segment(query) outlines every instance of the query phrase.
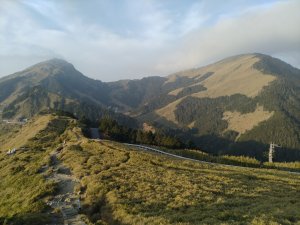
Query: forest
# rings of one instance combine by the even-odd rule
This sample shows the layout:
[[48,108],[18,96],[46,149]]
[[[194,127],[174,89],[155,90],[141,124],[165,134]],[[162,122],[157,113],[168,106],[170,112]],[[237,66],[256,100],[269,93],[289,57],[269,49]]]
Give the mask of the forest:
[[154,133],[150,131],[144,131],[139,129],[129,128],[125,126],[121,125],[115,120],[107,116],[100,119],[99,124],[99,130],[104,136],[116,141],[131,143],[135,143],[153,145],[162,146],[170,148],[182,148],[187,145],[181,141],[178,137],[165,134],[161,131],[156,132]]

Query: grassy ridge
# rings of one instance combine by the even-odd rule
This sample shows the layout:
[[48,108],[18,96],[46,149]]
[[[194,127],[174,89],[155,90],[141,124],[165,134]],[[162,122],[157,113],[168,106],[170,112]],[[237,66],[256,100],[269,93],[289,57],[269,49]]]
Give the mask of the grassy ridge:
[[15,155],[7,157],[3,151],[0,156],[0,223],[15,224],[46,224],[51,220],[45,200],[56,191],[56,183],[50,182],[45,179],[45,173],[41,172],[41,168],[50,163],[49,154],[66,140],[66,146],[61,150],[60,159],[65,166],[70,168],[73,174],[81,181],[75,190],[81,193],[82,203],[82,213],[86,215],[87,224],[213,224],[300,224],[299,202],[300,194],[300,183],[299,176],[280,171],[255,169],[251,168],[232,168],[221,166],[204,164],[170,158],[165,156],[132,149],[122,144],[109,141],[98,142],[89,140],[83,137],[76,121],[65,117],[51,116],[46,127],[40,131],[24,145],[25,149],[17,151]]
[[244,168],[231,168],[197,163],[173,159],[163,156],[129,149],[123,145],[111,142],[102,142],[98,143],[91,141],[85,140],[80,144],[71,145],[63,154],[62,159],[81,180],[81,188],[84,198],[83,212],[87,215],[93,223],[100,224],[294,224],[300,222],[300,215],[297,209],[300,207],[299,198],[300,181],[297,176],[278,171]]
[[[38,121],[42,121],[47,123],[46,127],[37,125],[36,121],[26,125],[25,130],[36,133],[36,135],[27,140],[22,140],[23,143],[22,148],[17,150],[16,154],[8,156],[4,150],[0,153],[0,224],[4,223],[9,224],[46,224],[51,220],[51,216],[47,213],[49,210],[45,203],[45,199],[56,191],[56,183],[52,182],[46,180],[41,170],[44,165],[49,165],[50,161],[49,153],[60,143],[59,136],[66,128],[69,122],[69,119],[52,116],[42,116],[37,119]],[[23,132],[24,127],[14,135],[17,137],[21,137],[19,134]],[[11,142],[11,140],[7,140],[6,144]]]

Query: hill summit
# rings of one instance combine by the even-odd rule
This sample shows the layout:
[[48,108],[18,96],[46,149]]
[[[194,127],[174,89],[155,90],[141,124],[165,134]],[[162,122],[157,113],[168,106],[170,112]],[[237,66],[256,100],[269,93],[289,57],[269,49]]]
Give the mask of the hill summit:
[[[71,64],[64,60],[55,58],[50,60],[39,63],[24,70],[0,79],[0,102],[3,113],[3,117],[8,118],[31,117],[41,110],[50,109],[57,109],[61,110],[72,111],[72,113],[85,114],[82,110],[82,103],[86,104],[87,110],[94,111],[90,114],[93,114],[96,110],[101,111],[105,104],[105,98],[104,94],[106,90],[106,85],[100,81],[93,80],[85,76],[81,73]],[[91,116],[96,117],[96,115],[88,115]]]

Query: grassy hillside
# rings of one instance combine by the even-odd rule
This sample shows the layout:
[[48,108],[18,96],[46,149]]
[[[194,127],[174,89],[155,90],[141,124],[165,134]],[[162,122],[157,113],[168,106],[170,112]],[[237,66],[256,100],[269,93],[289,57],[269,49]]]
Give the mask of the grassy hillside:
[[16,131],[14,132],[9,132],[9,131],[2,135],[4,139],[2,140],[0,150],[4,151],[8,149],[15,148],[19,148],[25,145],[28,141],[36,136],[40,131],[45,129],[48,125],[51,120],[51,116],[49,115],[43,115],[45,116],[41,116],[33,118],[31,122],[23,126],[15,124],[6,124],[6,127],[9,127],[10,129]]
[[[130,149],[123,145],[111,142],[97,142],[84,140],[79,144],[70,145],[62,154],[61,158],[72,170],[77,177],[81,179],[81,189],[84,200],[84,212],[91,220],[111,224],[177,224],[199,224],[199,220],[203,224],[240,224],[240,222],[257,224],[269,221],[288,224],[293,224],[300,215],[291,208],[295,206],[290,205],[293,215],[297,218],[284,218],[284,213],[280,214],[273,213],[271,209],[266,209],[266,205],[273,204],[281,188],[291,190],[291,196],[285,196],[287,202],[296,202],[293,194],[297,194],[298,183],[293,175],[288,176],[284,173],[264,170],[244,169],[229,169],[224,167],[205,165],[176,160]],[[281,187],[286,182],[290,186],[289,182],[294,183],[294,187]],[[251,208],[247,215],[243,213]],[[75,163],[74,158],[78,159]],[[262,213],[265,209],[267,212]]]
[[200,149],[216,154],[225,154],[242,155],[254,157],[260,160],[266,160],[269,142],[275,142],[283,147],[277,150],[276,161],[293,161],[300,160],[300,143],[299,139],[300,129],[300,85],[300,70],[293,67],[277,59],[261,54],[254,54],[232,57],[202,68],[182,72],[169,77],[168,84],[174,82],[179,78],[186,78],[194,80],[191,85],[178,88],[149,102],[143,109],[139,118],[150,123],[154,121],[154,125],[164,127],[180,128],[182,137],[191,137]]
[[[82,189],[84,198],[84,211],[93,222],[112,224],[272,224],[292,224],[300,222],[300,214],[297,210],[300,206],[297,200],[299,196],[298,190],[300,184],[297,176],[281,172],[255,169],[238,169],[219,166],[215,166],[172,159],[159,155],[132,150],[118,143],[86,141],[79,145],[71,145],[62,155],[62,159],[81,180]],[[73,158],[79,159],[74,162]]]
[[179,72],[167,77],[149,77],[138,80],[126,80],[106,83],[88,78],[75,69],[74,65],[62,60],[54,59],[40,63],[22,71],[0,79],[0,108],[2,117],[11,119],[18,118],[31,117],[43,110],[61,110],[70,112],[79,118],[97,120],[108,114],[120,123],[132,127],[136,127],[146,122],[156,128],[166,130],[171,134],[173,130],[184,139],[192,139],[199,149],[216,154],[244,155],[265,161],[269,143],[275,142],[283,147],[277,153],[275,160],[280,162],[300,160],[300,98],[300,70],[289,65],[279,60],[263,54],[246,54],[228,58],[210,65],[200,68]]
[[[45,200],[55,192],[57,184],[45,179],[45,174],[42,173],[42,168],[50,163],[50,157],[49,153],[55,149],[60,142],[59,137],[69,125],[70,119],[51,115],[46,115],[37,117],[17,131],[18,130],[12,129],[12,133],[6,133],[5,136],[0,135],[6,139],[1,139],[0,164],[0,223],[9,224],[44,224],[51,221],[51,217],[48,206],[45,204]],[[12,155],[6,155],[7,148],[17,148],[17,152]],[[55,213],[51,215],[56,216]]]
[[[81,213],[87,224],[295,224],[300,223],[299,202],[299,191],[300,186],[299,175],[273,170],[227,167],[197,163],[183,160],[179,160],[130,148],[122,144],[109,141],[92,141],[82,136],[77,122],[73,119],[51,115],[40,117],[17,132],[20,138],[26,129],[30,127],[35,136],[27,139],[22,145],[24,149],[18,150],[15,155],[7,156],[3,149],[0,155],[0,221],[9,224],[38,224],[53,223],[53,217],[59,225],[63,223],[60,211],[54,211],[45,204],[57,191],[57,183],[47,179],[53,172],[47,165],[51,164],[50,154],[56,150],[60,161],[79,181],[74,191],[80,194],[82,205]],[[35,121],[48,121],[47,125],[38,126]],[[65,146],[61,147],[65,140]]]

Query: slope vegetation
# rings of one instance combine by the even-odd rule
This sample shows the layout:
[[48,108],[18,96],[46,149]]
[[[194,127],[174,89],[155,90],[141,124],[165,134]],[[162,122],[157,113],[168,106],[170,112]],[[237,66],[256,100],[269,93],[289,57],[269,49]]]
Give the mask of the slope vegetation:
[[[219,154],[229,154],[253,156],[261,160],[266,160],[265,156],[270,142],[275,142],[284,147],[278,152],[276,161],[292,161],[300,159],[300,143],[299,139],[300,127],[300,101],[298,97],[300,93],[300,71],[277,59],[261,54],[251,54],[232,57],[202,68],[181,72],[170,76],[165,84],[169,85],[179,79],[186,79],[191,80],[190,84],[175,89],[160,97],[148,104],[140,118],[149,122],[154,121],[155,126],[169,127],[182,129],[182,138],[191,137],[200,149]],[[163,104],[158,104],[154,101],[163,102]]]
[[17,133],[8,133],[2,136],[4,137],[1,143],[1,150],[4,151],[7,149],[15,148],[19,148],[23,146],[31,139],[35,137],[38,133],[46,128],[48,124],[51,120],[51,116],[49,115],[45,115],[43,116],[35,117],[30,123],[25,125],[21,127]]
[[60,110],[69,112],[75,115],[79,118],[92,120],[96,120],[105,115],[109,115],[122,123],[135,127],[137,122],[133,119],[117,112],[121,106],[117,105],[114,99],[110,97],[110,93],[113,89],[106,83],[88,78],[81,73],[71,64],[63,60],[57,59],[52,59],[35,65],[24,70],[0,79],[0,118],[14,120],[33,117],[43,111],[55,111]]
[[[185,89],[195,87],[195,85],[201,85],[204,89],[197,92],[192,92],[162,108],[156,111],[161,116],[176,123],[175,115],[175,111],[180,102],[187,96],[203,98],[217,98],[223,96],[231,96],[237,94],[243,95],[252,98],[256,96],[262,91],[263,87],[267,86],[276,79],[276,76],[269,74],[265,74],[253,66],[261,60],[258,55],[243,55],[242,56],[229,58],[206,67],[195,70],[183,72],[175,76],[186,77],[195,80],[192,85],[185,87]],[[183,87],[172,91],[168,94],[177,96],[184,90]],[[167,82],[170,82],[174,80],[174,75],[172,75]]]
[[[261,60],[257,55],[241,55],[243,56],[230,58],[226,59],[214,64],[197,70],[193,70],[193,74],[190,75],[189,72],[180,74],[182,76],[186,76],[195,80],[196,84],[201,84],[207,89],[192,95],[198,97],[209,97],[214,98],[222,96],[237,94],[241,94],[245,95],[249,97],[253,97],[257,96],[264,86],[266,86],[277,78],[273,75],[269,74],[264,74],[260,71],[252,66]],[[207,74],[212,74],[208,77]],[[173,93],[177,91],[175,90]]]
[[163,130],[195,144],[198,148],[211,153],[220,154],[246,155],[265,161],[269,142],[275,142],[283,147],[277,153],[275,161],[291,161],[300,160],[300,70],[281,61],[263,54],[246,54],[228,58],[202,68],[179,72],[168,77],[150,77],[139,80],[127,80],[106,83],[88,78],[75,69],[73,65],[62,60],[55,59],[40,63],[22,71],[0,79],[0,113],[3,118],[16,119],[25,117],[29,118],[44,110],[62,110],[73,113],[76,117],[86,120],[87,118],[96,121],[107,115],[111,116],[123,125],[135,128],[145,123],[157,130]]
[[[57,183],[46,179],[47,173],[51,173],[51,171],[44,171],[51,163],[49,152],[58,146],[60,142],[59,136],[64,132],[71,119],[50,115],[46,115],[35,118],[18,131],[13,131],[12,135],[5,137],[8,139],[3,143],[1,139],[0,164],[0,223],[7,224],[45,224],[54,221],[58,222],[60,217],[59,213],[55,212],[50,215],[50,210],[46,203],[47,199],[57,191]],[[17,147],[16,153],[10,155],[6,155],[7,147]]]
[[[116,142],[89,140],[82,135],[76,120],[62,116],[48,115],[33,121],[49,119],[47,125],[43,130],[38,126],[33,126],[34,122],[25,126],[39,127],[36,136],[30,139],[13,155],[7,156],[3,151],[0,155],[0,222],[11,224],[61,224],[72,221],[89,224],[270,224],[295,224],[300,222],[299,205],[299,191],[300,186],[298,175],[274,170],[226,167],[199,163],[177,159],[138,150]],[[81,205],[80,209],[74,209],[79,199]],[[67,195],[72,197],[68,200],[59,200]]]
[[247,131],[252,129],[256,126],[261,122],[268,120],[271,116],[273,116],[274,112],[263,111],[265,110],[261,106],[256,108],[254,112],[242,114],[239,112],[234,112],[228,111],[224,112],[223,117],[223,119],[227,121],[228,122],[228,126],[227,130],[232,130],[238,132],[239,136]]
[[[276,224],[292,224],[300,220],[300,216],[296,209],[298,204],[296,200],[297,190],[300,184],[295,176],[284,173],[252,169],[237,169],[196,163],[168,158],[164,156],[138,151],[117,143],[105,142],[86,141],[79,145],[70,146],[62,155],[62,159],[81,180],[84,199],[84,212],[93,223],[122,224],[264,224],[270,222]],[[286,190],[284,196],[282,196],[282,189]],[[78,158],[77,163],[71,158]],[[282,203],[287,207],[282,210]]]

